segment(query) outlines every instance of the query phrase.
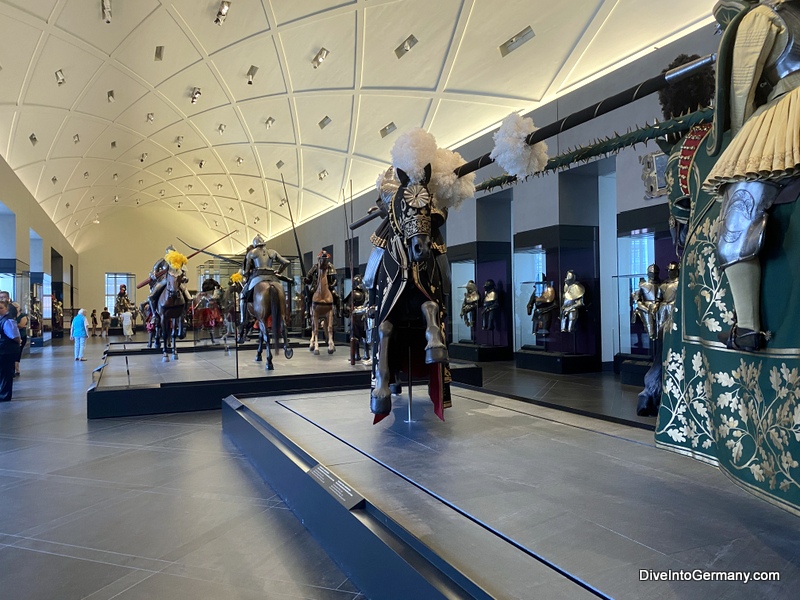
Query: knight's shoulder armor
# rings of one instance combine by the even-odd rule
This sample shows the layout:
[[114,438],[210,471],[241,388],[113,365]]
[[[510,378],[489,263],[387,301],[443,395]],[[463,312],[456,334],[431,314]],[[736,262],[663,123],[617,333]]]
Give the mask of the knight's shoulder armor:
[[788,35],[788,39],[785,48],[774,64],[767,65],[764,70],[764,76],[768,83],[773,87],[782,79],[793,73],[800,71],[800,5],[796,2],[785,2],[778,4],[764,4],[771,9],[782,23]]

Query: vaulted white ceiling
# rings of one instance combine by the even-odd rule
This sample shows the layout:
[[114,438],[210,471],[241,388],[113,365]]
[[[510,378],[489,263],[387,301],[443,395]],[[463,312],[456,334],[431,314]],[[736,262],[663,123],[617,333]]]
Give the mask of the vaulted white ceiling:
[[[0,152],[73,246],[93,221],[117,210],[147,211],[151,203],[164,203],[178,211],[194,211],[220,235],[236,230],[234,246],[245,245],[258,232],[272,237],[290,228],[281,175],[285,182],[295,221],[300,223],[337,206],[351,182],[356,194],[373,186],[398,133],[418,126],[433,132],[440,146],[452,147],[499,122],[509,111],[530,110],[710,21],[711,1],[583,0],[234,0],[222,25],[214,24],[220,0],[112,0],[112,22],[104,22],[101,0],[0,0]],[[498,47],[530,25],[534,38],[503,58]],[[395,51],[411,34],[419,41],[399,59]],[[316,69],[311,61],[322,47],[330,53]],[[392,122],[397,130],[383,137],[380,130]],[[258,69],[251,85],[246,78],[251,65]],[[192,89],[201,88],[197,103],[191,104]],[[59,85],[55,71],[62,71],[65,81]]]

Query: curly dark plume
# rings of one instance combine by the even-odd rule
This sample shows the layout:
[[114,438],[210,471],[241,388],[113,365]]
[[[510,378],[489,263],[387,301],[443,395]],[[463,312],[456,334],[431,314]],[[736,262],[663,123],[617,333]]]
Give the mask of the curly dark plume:
[[[668,120],[710,105],[715,92],[715,76],[714,69],[708,65],[688,78],[670,85],[660,91],[658,95],[664,118]],[[700,58],[697,54],[693,55],[679,54],[662,73]]]

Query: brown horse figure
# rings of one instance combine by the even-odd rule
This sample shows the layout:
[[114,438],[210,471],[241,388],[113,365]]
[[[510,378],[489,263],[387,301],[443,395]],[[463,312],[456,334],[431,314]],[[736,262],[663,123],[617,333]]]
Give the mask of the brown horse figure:
[[[325,332],[328,349],[328,354],[333,354],[336,350],[333,336],[334,302],[333,295],[329,286],[328,275],[330,263],[330,255],[324,250],[318,254],[318,263],[315,267],[317,285],[312,297],[311,308],[312,325],[311,330],[311,339],[308,350],[319,356],[318,330],[321,325]],[[307,277],[313,278],[314,270]]]
[[172,340],[172,360],[178,360],[176,339],[182,334],[183,318],[185,307],[184,297],[180,288],[180,284],[184,275],[180,269],[170,268],[166,276],[166,285],[159,296],[157,306],[157,315],[163,346],[163,355],[162,362],[169,362],[169,340],[171,334]]
[[266,346],[267,354],[266,370],[273,370],[273,355],[270,346],[270,337],[267,325],[270,318],[272,322],[272,333],[275,355],[279,355],[280,351],[278,341],[282,333],[284,354],[287,359],[291,359],[293,355],[293,349],[288,346],[288,338],[286,329],[285,296],[282,284],[278,281],[261,281],[253,288],[253,301],[248,304],[248,312],[259,322],[259,343],[255,360],[258,362],[262,361],[262,354],[264,346]]

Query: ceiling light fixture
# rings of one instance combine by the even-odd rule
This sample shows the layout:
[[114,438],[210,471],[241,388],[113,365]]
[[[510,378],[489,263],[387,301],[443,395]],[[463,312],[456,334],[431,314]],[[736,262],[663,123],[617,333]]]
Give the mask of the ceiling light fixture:
[[191,102],[192,104],[196,104],[198,100],[201,95],[201,89],[198,87],[194,87],[191,93]]
[[276,163],[276,167],[279,169],[283,169],[281,168],[286,164],[281,160],[280,160]]
[[258,216],[257,215],[254,219],[254,224],[256,224],[260,221],[260,217]]
[[168,167],[166,171],[168,175],[171,175],[173,171],[173,169],[172,167]]
[[241,166],[244,162],[244,160],[242,157],[238,157],[236,160],[237,166]]
[[214,226],[216,227],[220,226],[218,224],[218,221],[216,220],[214,220]]
[[89,177],[89,172],[87,171],[86,173],[85,171],[83,175],[84,179],[88,179]]
[[179,209],[181,208],[183,203],[182,202],[178,202],[177,204],[177,208]]
[[233,207],[229,207],[229,213],[233,213],[234,212],[234,208]]
[[143,183],[143,179],[139,179],[138,182],[139,185],[142,185]]
[[275,121],[275,119],[271,116],[267,118],[265,122],[266,128],[269,129],[274,125]]
[[115,141],[111,141],[110,145],[112,149],[116,149],[117,147],[117,142]]
[[103,18],[106,24],[110,24],[112,19],[111,0],[103,0],[101,2]]
[[146,121],[149,123],[153,123],[154,121],[154,113],[150,112],[146,114]]
[[520,47],[520,46],[534,38],[535,34],[530,25],[499,46],[499,50],[503,58]]
[[54,176],[51,178],[51,182],[55,185],[57,182],[58,181],[56,176]]
[[95,198],[95,196],[91,196],[90,199],[91,202],[94,202]]
[[114,181],[118,181],[118,177],[119,178],[117,173],[114,173],[112,177]]
[[140,158],[140,162],[144,163],[148,156],[148,153],[142,153],[141,157]]
[[107,99],[109,103],[114,103],[115,101],[115,97],[114,92],[113,90],[109,90],[107,93]]
[[58,86],[62,86],[66,81],[62,70],[60,69],[56,71],[55,72],[55,76],[57,83]]
[[229,10],[231,2],[228,0],[222,0],[219,7],[214,23],[221,26],[225,20]]
[[79,134],[75,134],[73,137],[73,142],[76,144],[80,142],[80,138]]
[[199,168],[204,168],[205,164],[205,160],[200,160],[199,163]]
[[417,38],[412,34],[407,37],[394,51],[398,59],[402,58],[406,54],[415,46],[418,42]]
[[320,181],[324,180],[328,175],[328,171],[323,169],[318,175]]
[[159,192],[160,196],[163,197],[164,197],[165,193],[165,191],[166,190],[162,189]]
[[396,130],[397,128],[394,122],[391,122],[382,128],[379,132],[382,138],[384,138]]
[[314,57],[311,62],[314,69],[317,69],[324,61],[330,53],[328,50],[322,47],[320,49]]
[[154,61],[163,61],[164,50],[164,46],[156,46],[155,51],[154,57]]
[[226,128],[226,124],[222,123],[218,126],[218,132],[221,136],[223,134]]
[[119,202],[119,197],[120,196],[116,195],[114,197],[114,202],[117,203]]
[[91,222],[94,224],[100,224],[99,216],[97,213],[93,221]]
[[218,183],[217,182],[216,187],[218,191],[222,189],[223,185],[224,184]]
[[323,129],[329,125],[332,121],[329,116],[325,116],[318,124],[321,130],[322,129]]
[[38,140],[35,134],[33,132],[29,137],[29,139],[32,145],[34,146],[37,144]]
[[70,205],[70,204],[68,201],[65,205],[65,208],[69,209]]
[[140,203],[140,201],[138,197],[135,201],[136,205],[139,205]]
[[254,188],[249,188],[249,194],[253,195],[255,191]]
[[176,137],[176,143],[178,148],[181,148],[184,138],[184,136],[180,135]]
[[191,191],[193,189],[193,185],[192,184],[188,184],[186,185],[187,191]]
[[208,203],[207,202],[203,202],[201,205],[202,210],[206,210]]
[[258,70],[258,67],[254,65],[251,65],[246,75],[247,75],[247,82],[250,86],[251,85],[253,84],[254,78]]

